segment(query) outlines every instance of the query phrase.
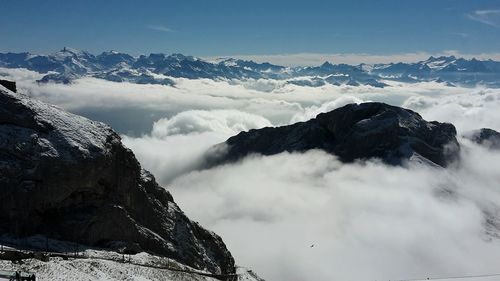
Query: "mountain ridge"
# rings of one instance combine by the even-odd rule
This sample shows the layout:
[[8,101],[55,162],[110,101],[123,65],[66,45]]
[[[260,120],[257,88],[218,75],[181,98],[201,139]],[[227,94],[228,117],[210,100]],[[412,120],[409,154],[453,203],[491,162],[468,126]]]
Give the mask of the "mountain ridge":
[[217,80],[222,79],[271,79],[284,80],[288,83],[302,86],[319,87],[327,84],[338,85],[384,87],[388,85],[383,81],[395,81],[413,83],[435,81],[451,85],[471,86],[484,85],[490,87],[500,87],[500,62],[489,60],[466,59],[453,56],[429,57],[428,59],[412,63],[366,64],[351,65],[326,62],[318,66],[298,67],[286,67],[265,62],[259,63],[249,60],[222,58],[212,61],[176,53],[172,54],[154,53],[147,55],[132,56],[128,54],[114,51],[107,51],[97,55],[84,51],[68,48],[64,48],[58,52],[44,55],[25,52],[19,53],[0,53],[0,67],[11,68],[23,68],[45,74],[38,82],[45,83],[51,82],[62,83],[70,83],[77,78],[92,77],[118,82],[129,82],[141,84],[152,84],[175,85],[173,78],[199,79],[204,78]]
[[457,132],[453,124],[425,120],[417,113],[411,110],[376,102],[368,102],[359,104],[349,104],[329,112],[319,114],[314,118],[307,121],[279,127],[269,127],[242,132],[213,147],[207,154],[208,167],[240,160],[249,154],[272,155],[284,152],[303,152],[314,149],[319,149],[337,156],[340,161],[347,163],[362,160],[375,158],[391,165],[404,165],[406,161],[415,160],[437,166],[445,167],[459,158],[460,147],[456,137]]

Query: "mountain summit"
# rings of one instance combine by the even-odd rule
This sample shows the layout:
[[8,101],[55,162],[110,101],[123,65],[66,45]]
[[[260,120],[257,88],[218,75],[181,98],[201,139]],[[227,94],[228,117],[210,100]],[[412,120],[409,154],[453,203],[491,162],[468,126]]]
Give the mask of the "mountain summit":
[[249,154],[273,155],[283,152],[301,152],[313,149],[320,149],[338,156],[341,161],[350,162],[360,159],[377,158],[388,164],[399,165],[408,160],[413,159],[426,162],[444,167],[458,157],[459,147],[456,137],[456,129],[452,124],[425,121],[419,114],[410,110],[381,103],[350,104],[327,113],[321,113],[315,118],[308,121],[280,127],[256,129],[241,133],[228,139],[225,143],[220,144],[213,148],[214,153],[208,162],[213,165],[238,160]]

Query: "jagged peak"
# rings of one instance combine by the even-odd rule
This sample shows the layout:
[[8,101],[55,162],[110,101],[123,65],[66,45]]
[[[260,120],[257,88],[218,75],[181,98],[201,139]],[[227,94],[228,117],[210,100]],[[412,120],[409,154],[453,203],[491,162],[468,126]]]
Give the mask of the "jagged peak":
[[324,63],[319,66],[323,68],[329,67],[333,67],[334,65],[328,61],[325,61]]
[[172,54],[167,57],[169,58],[173,58],[179,60],[179,61],[184,60],[192,61],[196,61],[201,60],[193,56],[187,55],[187,56],[180,53],[172,53]]
[[64,48],[55,53],[67,53],[72,54],[77,56],[86,55],[91,55],[90,53],[86,51],[73,48],[69,47],[62,47]]
[[104,51],[100,54],[103,55],[114,55],[123,54],[127,55],[126,53],[122,53],[115,50],[111,50],[107,51]]

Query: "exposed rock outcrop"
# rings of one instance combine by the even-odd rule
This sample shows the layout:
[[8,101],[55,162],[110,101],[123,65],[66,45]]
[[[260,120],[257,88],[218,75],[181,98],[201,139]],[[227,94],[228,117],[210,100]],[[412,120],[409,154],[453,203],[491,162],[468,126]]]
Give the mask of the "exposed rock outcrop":
[[482,128],[480,129],[472,132],[464,136],[472,141],[484,146],[490,149],[499,150],[500,148],[500,133],[492,129],[486,128]]
[[350,104],[327,113],[320,114],[315,118],[308,121],[280,127],[256,129],[241,133],[230,138],[224,143],[215,146],[209,156],[209,166],[237,160],[249,154],[255,153],[265,155],[272,155],[286,151],[290,152],[314,149],[321,149],[338,156],[342,162],[351,162],[357,159],[379,158],[386,163],[396,165],[402,164],[405,160],[416,158],[444,167],[459,156],[459,145],[456,138],[456,128],[451,124],[425,121],[419,114],[410,110],[381,103],[364,103],[362,104]]
[[3,86],[9,90],[13,92],[17,92],[17,90],[16,83],[12,81],[0,79],[0,85]]
[[173,200],[171,195],[157,184],[153,176],[142,168],[131,151],[123,146],[119,136],[108,126],[64,111],[58,108],[9,91],[0,86],[0,233],[9,233],[19,237],[37,234],[41,234],[58,239],[73,241],[88,245],[110,247],[136,244],[143,250],[173,258],[182,263],[198,269],[206,269],[214,273],[233,273],[235,268],[233,259],[220,237],[188,219]]

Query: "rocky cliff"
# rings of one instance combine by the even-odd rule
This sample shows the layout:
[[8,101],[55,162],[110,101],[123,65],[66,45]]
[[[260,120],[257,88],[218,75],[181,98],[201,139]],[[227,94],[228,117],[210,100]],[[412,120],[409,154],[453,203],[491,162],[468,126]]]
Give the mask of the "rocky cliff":
[[39,234],[62,240],[74,241],[87,245],[109,247],[120,247],[133,244],[137,249],[171,257],[182,263],[198,269],[205,269],[214,273],[233,273],[235,268],[233,259],[220,237],[188,219],[173,200],[171,195],[157,184],[153,176],[141,168],[133,153],[122,145],[120,138],[109,126],[67,112],[57,107],[40,102],[23,95],[14,93],[0,86],[0,235],[9,233],[18,237]]
[[419,114],[410,110],[381,103],[364,103],[362,104],[350,104],[327,113],[320,114],[315,118],[308,121],[280,127],[256,129],[241,133],[214,147],[209,155],[209,166],[238,160],[249,154],[255,153],[265,155],[272,155],[286,151],[291,152],[300,152],[312,149],[321,149],[338,156],[342,162],[351,162],[358,159],[378,158],[388,164],[399,165],[410,159],[418,159],[444,167],[459,156],[459,145],[457,141],[455,127],[451,124],[425,121]]

